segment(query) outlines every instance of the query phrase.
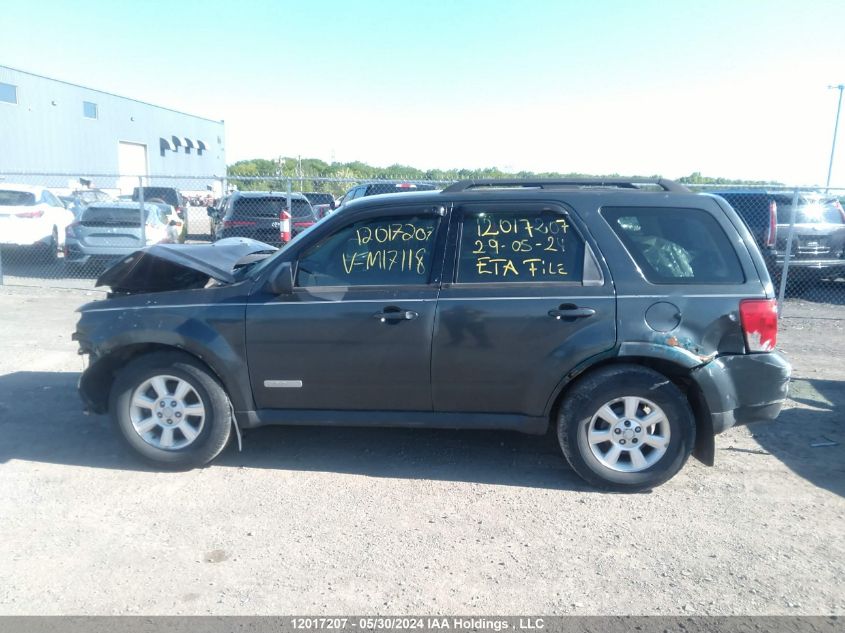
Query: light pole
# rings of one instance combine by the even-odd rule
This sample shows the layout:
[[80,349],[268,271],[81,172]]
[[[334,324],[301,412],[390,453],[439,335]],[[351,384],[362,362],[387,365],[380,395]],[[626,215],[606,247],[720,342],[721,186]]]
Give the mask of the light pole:
[[839,120],[842,102],[843,90],[845,88],[845,84],[841,84],[837,85],[829,85],[827,89],[837,89],[839,92],[838,104],[835,122],[831,152],[829,164],[829,168],[826,183],[826,193],[829,188],[831,179],[837,136]]

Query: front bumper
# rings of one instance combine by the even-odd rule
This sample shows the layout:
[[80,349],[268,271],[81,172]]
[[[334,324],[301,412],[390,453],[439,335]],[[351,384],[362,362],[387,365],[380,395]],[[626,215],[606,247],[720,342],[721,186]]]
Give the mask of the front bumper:
[[711,415],[714,433],[720,433],[734,426],[747,424],[753,422],[774,420],[780,412],[787,397],[791,366],[781,354],[777,351],[769,353],[743,354],[722,356],[692,372],[691,377],[699,388]]

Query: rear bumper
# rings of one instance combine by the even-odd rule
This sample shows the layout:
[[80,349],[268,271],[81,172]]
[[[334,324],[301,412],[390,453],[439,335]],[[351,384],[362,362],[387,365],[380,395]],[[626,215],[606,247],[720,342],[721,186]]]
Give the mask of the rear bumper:
[[[808,270],[829,272],[832,271],[840,271],[845,272],[845,259],[835,258],[815,258],[804,256],[795,256],[794,253],[789,262],[790,270]],[[777,255],[765,257],[768,266],[771,271],[778,272],[782,270],[784,263],[784,257],[781,253]]]
[[136,246],[119,246],[115,247],[103,246],[84,246],[75,241],[68,241],[66,244],[66,261],[76,263],[83,263],[92,259],[111,260],[115,261],[143,248],[140,244]]
[[779,352],[721,356],[710,363],[693,371],[691,376],[700,390],[711,416],[714,433],[720,433],[734,426],[747,424],[753,422],[774,420],[780,412],[787,397],[791,366]]

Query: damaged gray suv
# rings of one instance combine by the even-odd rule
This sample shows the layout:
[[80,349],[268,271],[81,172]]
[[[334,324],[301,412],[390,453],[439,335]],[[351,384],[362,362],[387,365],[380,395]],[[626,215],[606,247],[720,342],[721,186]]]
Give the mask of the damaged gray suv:
[[691,454],[712,466],[715,435],[735,425],[775,419],[786,398],[790,367],[776,350],[777,308],[765,263],[748,228],[723,198],[695,194],[668,180],[463,181],[440,191],[374,196],[352,201],[278,250],[260,242],[234,238],[207,245],[155,245],[124,258],[98,280],[112,289],[107,300],[83,305],[74,337],[90,361],[80,380],[80,393],[90,412],[110,413],[124,439],[141,456],[164,467],[185,468],[210,463],[240,430],[272,424],[462,428],[543,434],[552,427],[569,464],[583,478],[597,487],[631,492],[660,485],[680,470]]

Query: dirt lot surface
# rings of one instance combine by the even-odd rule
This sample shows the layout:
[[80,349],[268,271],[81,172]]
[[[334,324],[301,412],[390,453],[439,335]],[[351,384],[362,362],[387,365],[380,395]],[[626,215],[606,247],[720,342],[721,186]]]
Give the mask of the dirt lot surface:
[[836,614],[845,616],[845,323],[842,306],[813,306],[811,319],[785,318],[780,344],[795,367],[792,401],[776,423],[732,430],[717,439],[717,467],[709,469],[692,460],[674,480],[649,494],[619,495],[592,492],[568,469],[552,439],[503,433],[295,428],[262,429],[246,436],[242,454],[232,447],[211,467],[184,473],[156,473],[139,464],[122,446],[107,417],[84,417],[74,388],[82,362],[70,337],[75,322],[74,307],[102,295],[92,292],[0,287],[0,614],[257,614],[312,613]]

